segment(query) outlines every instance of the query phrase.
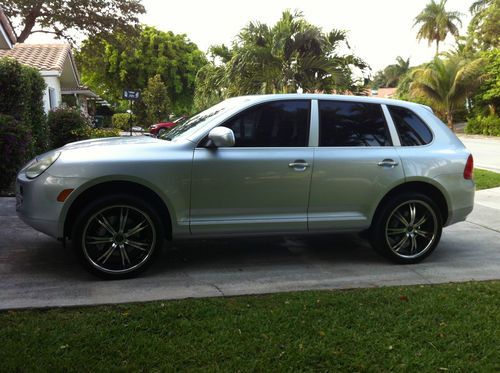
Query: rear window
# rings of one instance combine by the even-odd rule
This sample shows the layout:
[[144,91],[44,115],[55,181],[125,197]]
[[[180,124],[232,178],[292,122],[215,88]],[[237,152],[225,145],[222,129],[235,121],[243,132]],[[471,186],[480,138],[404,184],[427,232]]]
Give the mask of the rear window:
[[425,123],[414,113],[410,110],[402,107],[388,105],[388,108],[398,133],[400,141],[402,146],[413,146],[426,145],[432,141],[432,133]]
[[377,104],[354,102],[325,100],[319,102],[320,121],[319,126],[320,131],[319,142],[319,146],[342,147],[351,147],[356,146],[360,147],[377,146],[391,146],[392,143],[383,112],[381,106]]

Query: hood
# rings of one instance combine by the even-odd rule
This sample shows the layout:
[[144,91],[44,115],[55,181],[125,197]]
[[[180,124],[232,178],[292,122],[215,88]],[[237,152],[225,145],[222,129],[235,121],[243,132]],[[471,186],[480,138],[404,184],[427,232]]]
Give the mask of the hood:
[[160,140],[147,136],[133,136],[131,137],[122,137],[102,138],[86,140],[71,143],[67,144],[61,148],[62,151],[69,150],[98,147],[100,148],[104,146],[133,145],[138,145],[156,143],[160,141],[164,143],[168,142],[164,140]]

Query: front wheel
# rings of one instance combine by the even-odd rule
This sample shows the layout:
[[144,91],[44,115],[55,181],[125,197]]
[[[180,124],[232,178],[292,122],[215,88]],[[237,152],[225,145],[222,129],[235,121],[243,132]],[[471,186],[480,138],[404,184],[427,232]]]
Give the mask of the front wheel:
[[133,277],[143,271],[149,266],[161,247],[163,239],[163,233],[161,223],[156,211],[143,201],[130,196],[117,196],[115,197],[105,197],[92,203],[80,214],[75,223],[72,238],[72,242],[75,249],[86,269],[102,278],[117,279]]
[[395,262],[406,264],[416,263],[427,257],[438,246],[442,231],[442,220],[439,208],[431,199],[424,195],[416,193],[405,193],[390,200],[382,207],[375,217],[372,227],[371,242],[373,247],[382,254]]

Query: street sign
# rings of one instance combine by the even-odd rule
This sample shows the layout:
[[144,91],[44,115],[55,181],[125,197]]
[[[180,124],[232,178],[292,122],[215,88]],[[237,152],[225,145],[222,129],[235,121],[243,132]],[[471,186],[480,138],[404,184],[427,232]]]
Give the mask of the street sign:
[[138,100],[140,96],[140,91],[136,90],[124,90],[122,96],[123,99],[132,100]]

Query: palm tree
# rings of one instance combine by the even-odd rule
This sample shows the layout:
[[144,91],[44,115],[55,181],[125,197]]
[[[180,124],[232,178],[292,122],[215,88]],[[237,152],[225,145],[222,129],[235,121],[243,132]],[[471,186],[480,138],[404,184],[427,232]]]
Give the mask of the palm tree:
[[447,124],[454,131],[453,116],[455,110],[463,106],[467,97],[480,83],[480,75],[483,62],[481,58],[469,62],[458,56],[451,56],[446,59],[441,59],[435,56],[434,60],[423,67],[415,69],[411,75],[412,82],[410,86],[410,91],[414,94],[423,96],[430,101],[435,109],[446,117]]
[[415,19],[414,27],[420,25],[417,35],[417,40],[427,39],[430,45],[434,40],[436,43],[436,56],[439,52],[439,42],[444,41],[449,32],[456,37],[458,36],[459,32],[457,24],[462,25],[460,18],[462,14],[458,12],[452,11],[448,12],[445,8],[447,0],[441,0],[437,4],[435,0],[431,0],[424,9]]
[[234,50],[234,55],[228,65],[229,80],[233,82],[234,94],[296,92],[300,87],[305,91],[330,90],[334,87],[342,89],[349,89],[351,81],[351,68],[355,66],[363,70],[367,67],[366,63],[353,55],[340,55],[337,51],[340,46],[345,44],[348,48],[345,31],[333,30],[325,35],[320,28],[310,24],[305,20],[300,12],[291,12],[287,10],[283,12],[281,19],[273,27],[260,23],[250,23],[240,32]]

